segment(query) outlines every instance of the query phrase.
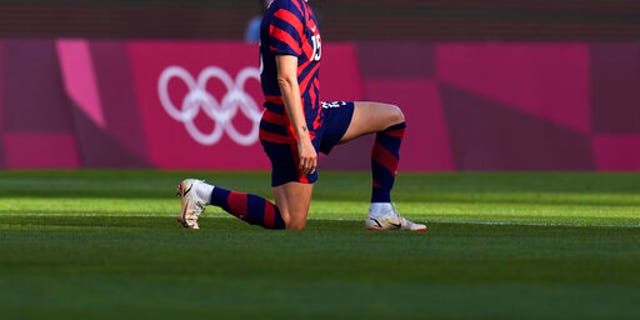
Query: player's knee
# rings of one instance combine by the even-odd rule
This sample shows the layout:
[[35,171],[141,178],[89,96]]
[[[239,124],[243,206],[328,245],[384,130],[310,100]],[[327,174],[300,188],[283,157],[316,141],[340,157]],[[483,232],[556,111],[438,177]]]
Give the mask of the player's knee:
[[306,225],[306,221],[297,221],[293,220],[295,221],[291,221],[286,225],[286,229],[288,230],[295,231],[300,231],[304,229]]
[[304,229],[306,225],[306,214],[291,214],[285,224],[287,230],[299,231]]
[[404,114],[400,108],[396,105],[389,105],[389,125],[399,124],[400,123],[405,122],[405,118]]

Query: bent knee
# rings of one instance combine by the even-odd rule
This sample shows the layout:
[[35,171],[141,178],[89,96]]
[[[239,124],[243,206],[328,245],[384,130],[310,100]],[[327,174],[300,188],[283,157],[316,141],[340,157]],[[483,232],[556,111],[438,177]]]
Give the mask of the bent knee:
[[393,125],[405,122],[405,118],[404,114],[401,109],[401,108],[396,105],[389,105],[389,109],[388,122],[389,125]]
[[290,223],[286,225],[286,230],[297,231],[299,231],[304,230],[304,229],[306,225],[306,221],[302,221],[300,222],[290,222]]
[[306,214],[292,214],[290,217],[289,221],[286,221],[285,225],[287,230],[299,231],[304,229],[306,225]]

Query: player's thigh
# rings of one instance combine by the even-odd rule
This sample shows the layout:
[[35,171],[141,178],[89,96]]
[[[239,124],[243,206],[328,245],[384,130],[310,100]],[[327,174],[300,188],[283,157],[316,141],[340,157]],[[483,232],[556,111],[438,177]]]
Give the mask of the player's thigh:
[[405,121],[404,116],[400,108],[394,105],[375,102],[354,102],[354,110],[351,122],[346,132],[339,142],[344,143],[364,135],[385,130],[389,127]]
[[305,227],[313,191],[313,184],[302,183],[298,182],[290,182],[279,186],[273,187],[272,190],[275,202],[286,225],[287,229],[292,230],[301,230]]

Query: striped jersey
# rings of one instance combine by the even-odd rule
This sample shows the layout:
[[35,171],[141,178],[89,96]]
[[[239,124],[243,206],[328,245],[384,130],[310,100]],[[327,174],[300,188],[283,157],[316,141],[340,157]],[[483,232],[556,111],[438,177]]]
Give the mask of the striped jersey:
[[298,57],[298,68],[297,72],[304,115],[312,140],[321,121],[319,70],[321,57],[321,39],[316,18],[310,6],[303,0],[273,0],[264,14],[261,26],[260,44],[261,64],[261,84],[265,99],[265,110],[261,127],[261,138],[268,141],[278,143],[291,143],[295,141],[295,135],[285,110],[282,96],[277,79],[277,71],[275,57],[279,55],[292,55]]

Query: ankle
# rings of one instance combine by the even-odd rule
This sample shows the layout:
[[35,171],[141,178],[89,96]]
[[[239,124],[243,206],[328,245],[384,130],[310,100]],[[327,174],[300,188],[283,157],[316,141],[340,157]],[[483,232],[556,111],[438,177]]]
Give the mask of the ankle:
[[195,185],[194,186],[194,191],[200,199],[203,199],[207,204],[211,203],[211,198],[213,191],[215,188],[215,186],[205,183],[199,183]]
[[373,202],[370,207],[369,214],[371,216],[378,216],[386,214],[393,210],[393,205],[389,202]]

